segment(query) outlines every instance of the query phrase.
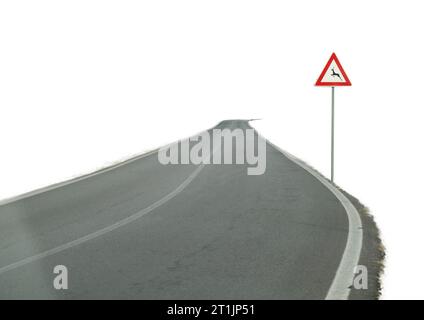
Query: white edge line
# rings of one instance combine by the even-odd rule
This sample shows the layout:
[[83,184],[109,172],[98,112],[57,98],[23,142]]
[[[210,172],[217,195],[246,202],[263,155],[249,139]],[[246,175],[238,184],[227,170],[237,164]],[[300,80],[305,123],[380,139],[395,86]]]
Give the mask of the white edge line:
[[87,174],[84,174],[78,177],[73,178],[44,187],[39,188],[13,197],[4,199],[0,201],[0,206],[6,205],[13,202],[17,201],[37,195],[42,193],[75,183],[88,178],[113,170],[122,166],[143,158],[155,153],[159,149],[155,149],[147,152],[122,161],[116,164],[111,165],[106,167]]
[[[304,169],[312,175],[333,193],[343,206],[346,212],[348,218],[349,226],[348,236],[344,252],[334,278],[325,298],[327,300],[348,300],[354,276],[354,272],[359,262],[362,246],[363,232],[361,219],[358,211],[344,194],[340,191],[331,183],[311,168],[300,161],[299,159],[275,145],[268,140],[266,140],[270,146],[280,152],[290,160]],[[265,140],[259,133],[257,134]]]
[[0,206],[3,206],[13,202],[17,201],[34,196],[49,191],[72,184],[95,176],[118,168],[151,155],[157,152],[161,149],[176,143],[187,140],[191,138],[199,135],[213,128],[201,131],[198,133],[189,137],[175,141],[164,146],[151,150],[139,155],[130,158],[122,161],[118,163],[105,167],[90,173],[84,174],[78,177],[73,178],[44,187],[39,188],[19,195],[4,199],[0,200]]

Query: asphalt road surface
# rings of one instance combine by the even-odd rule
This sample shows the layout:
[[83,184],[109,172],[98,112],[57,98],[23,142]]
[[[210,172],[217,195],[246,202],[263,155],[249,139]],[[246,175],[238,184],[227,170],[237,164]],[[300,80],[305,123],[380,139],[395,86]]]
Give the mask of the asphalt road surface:
[[[289,299],[326,299],[338,278],[343,279],[343,262],[350,268],[357,261],[354,250],[361,249],[361,242],[349,247],[348,242],[359,242],[355,236],[349,240],[352,230],[346,209],[333,192],[315,176],[268,143],[266,150],[267,161],[264,175],[248,176],[244,164],[234,165],[161,165],[156,151],[111,168],[4,203],[0,207],[0,298],[5,299]],[[56,275],[52,271],[59,264],[68,268],[68,290],[56,290],[52,284]],[[217,128],[249,128],[248,121],[237,120],[220,122]],[[336,289],[332,298],[346,298],[350,291],[348,287],[339,297]]]

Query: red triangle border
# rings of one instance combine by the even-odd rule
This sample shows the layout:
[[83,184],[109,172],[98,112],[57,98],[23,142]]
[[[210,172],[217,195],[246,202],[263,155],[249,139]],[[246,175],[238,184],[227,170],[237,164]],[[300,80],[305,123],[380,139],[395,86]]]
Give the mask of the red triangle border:
[[[352,85],[346,73],[340,63],[335,53],[332,53],[331,57],[330,58],[324,68],[315,84],[315,86],[350,86]],[[342,75],[345,80],[344,82],[322,82],[322,80],[331,64],[333,60],[334,60]]]

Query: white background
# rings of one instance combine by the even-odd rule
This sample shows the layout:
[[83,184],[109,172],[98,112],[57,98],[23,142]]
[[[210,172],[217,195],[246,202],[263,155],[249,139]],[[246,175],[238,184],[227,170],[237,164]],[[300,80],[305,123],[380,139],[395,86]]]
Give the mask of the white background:
[[13,1],[0,2],[0,198],[6,198],[84,173],[208,128],[225,118],[263,118],[254,125],[274,143],[301,158],[325,174],[329,174],[330,128],[330,89],[314,87],[315,81],[332,52],[336,52],[352,83],[352,87],[336,88],[336,182],[369,206],[380,227],[387,250],[386,273],[384,279],[384,298],[423,298],[424,245],[422,186],[423,181],[424,51],[422,36],[424,26],[422,1],[275,1],[61,1]]

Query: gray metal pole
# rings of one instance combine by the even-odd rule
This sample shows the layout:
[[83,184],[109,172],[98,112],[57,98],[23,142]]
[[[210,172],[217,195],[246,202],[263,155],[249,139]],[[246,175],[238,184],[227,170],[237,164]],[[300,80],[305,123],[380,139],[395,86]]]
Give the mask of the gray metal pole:
[[331,181],[334,182],[334,97],[335,87],[332,87],[332,107],[331,134]]

